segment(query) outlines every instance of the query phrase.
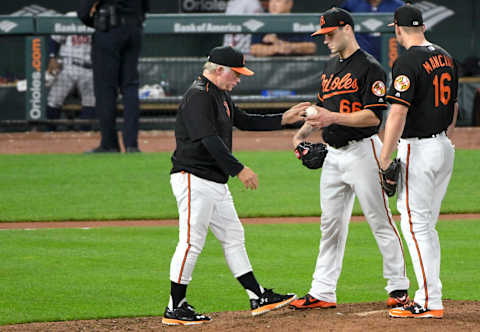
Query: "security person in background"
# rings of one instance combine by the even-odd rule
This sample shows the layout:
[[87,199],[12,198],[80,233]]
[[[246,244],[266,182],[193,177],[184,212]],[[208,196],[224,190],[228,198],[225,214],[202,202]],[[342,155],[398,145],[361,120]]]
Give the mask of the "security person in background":
[[119,87],[123,98],[124,112],[123,141],[126,152],[140,152],[138,145],[139,100],[138,95],[139,78],[138,63],[141,47],[145,14],[149,9],[148,0],[82,0],[78,12],[79,18],[87,25],[95,28],[92,44],[92,59],[97,112],[99,119],[101,134],[101,141],[98,147],[88,152],[93,153],[120,152],[120,148],[116,128],[116,104]]

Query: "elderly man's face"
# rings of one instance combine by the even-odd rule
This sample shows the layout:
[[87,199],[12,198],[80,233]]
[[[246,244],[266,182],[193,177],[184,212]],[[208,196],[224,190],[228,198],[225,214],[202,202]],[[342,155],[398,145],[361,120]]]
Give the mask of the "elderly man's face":
[[240,78],[241,74],[237,73],[229,68],[223,67],[218,69],[217,74],[217,85],[219,89],[227,91],[232,91],[235,86],[240,82]]
[[293,5],[293,0],[270,0],[269,3],[269,7],[268,9],[270,14],[275,14],[290,13],[292,9]]

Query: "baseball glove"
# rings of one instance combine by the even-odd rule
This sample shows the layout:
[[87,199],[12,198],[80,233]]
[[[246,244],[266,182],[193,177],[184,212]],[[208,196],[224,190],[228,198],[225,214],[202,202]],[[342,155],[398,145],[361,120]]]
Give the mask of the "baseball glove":
[[392,162],[386,170],[380,169],[381,184],[386,194],[390,197],[394,195],[396,191],[399,176],[401,167],[400,163],[400,159],[396,158]]
[[62,64],[55,58],[50,58],[50,59],[47,66],[47,72],[55,76],[62,70]]
[[309,142],[303,142],[299,143],[295,149],[295,153],[297,158],[302,160],[302,164],[306,167],[310,169],[317,169],[322,167],[326,156],[328,151],[326,145],[322,143],[318,143],[314,144]]

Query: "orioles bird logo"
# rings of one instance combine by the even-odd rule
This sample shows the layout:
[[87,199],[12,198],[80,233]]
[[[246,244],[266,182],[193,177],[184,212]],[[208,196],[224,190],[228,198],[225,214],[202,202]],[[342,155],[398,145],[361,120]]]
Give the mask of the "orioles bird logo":
[[324,16],[321,16],[320,20],[320,24],[321,26],[325,25],[325,21]]

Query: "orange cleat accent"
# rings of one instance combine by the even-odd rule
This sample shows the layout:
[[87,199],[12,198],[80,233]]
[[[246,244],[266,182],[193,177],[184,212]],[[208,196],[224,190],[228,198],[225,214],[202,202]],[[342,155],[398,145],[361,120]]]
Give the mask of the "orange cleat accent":
[[400,297],[390,295],[386,302],[388,307],[392,307],[393,308],[403,306],[409,303],[410,301],[409,295],[405,294],[402,296],[398,296]]
[[205,320],[201,321],[188,321],[177,319],[171,319],[163,317],[162,319],[162,323],[166,325],[172,325],[170,326],[179,325],[183,325],[187,326],[188,325],[198,325],[210,322]]
[[403,307],[396,308],[389,310],[389,316],[395,318],[435,318],[439,319],[443,318],[444,313],[444,309],[434,310],[424,309],[423,307],[416,303],[413,302]]
[[295,309],[302,309],[319,308],[326,309],[330,308],[334,308],[336,307],[336,303],[319,300],[313,297],[309,294],[306,294],[305,296],[290,303],[290,306],[294,308]]

